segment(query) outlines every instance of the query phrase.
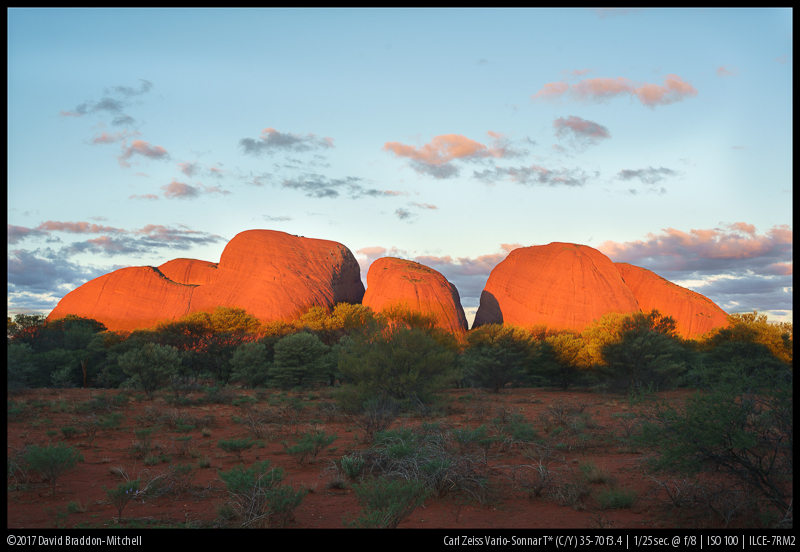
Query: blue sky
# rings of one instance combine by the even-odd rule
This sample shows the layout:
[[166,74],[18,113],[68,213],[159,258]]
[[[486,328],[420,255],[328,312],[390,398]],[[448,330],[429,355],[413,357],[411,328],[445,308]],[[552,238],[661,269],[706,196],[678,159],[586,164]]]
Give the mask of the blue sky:
[[8,21],[8,312],[48,313],[65,294],[90,279],[124,266],[158,265],[179,256],[217,262],[226,242],[243,230],[264,228],[344,243],[359,260],[364,278],[373,259],[388,255],[417,260],[441,272],[457,286],[470,321],[490,271],[512,248],[561,241],[591,245],[618,261],[634,263],[707,296],[728,312],[764,311],[775,321],[792,321],[792,11],[788,9],[674,10],[492,10],[324,10],[10,9]]

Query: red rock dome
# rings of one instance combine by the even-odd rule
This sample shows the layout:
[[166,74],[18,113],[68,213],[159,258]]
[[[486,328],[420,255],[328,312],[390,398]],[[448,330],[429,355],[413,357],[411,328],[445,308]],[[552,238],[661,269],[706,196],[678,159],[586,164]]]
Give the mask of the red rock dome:
[[555,330],[565,329],[581,331],[593,321],[610,312],[628,313],[640,311],[639,305],[633,293],[623,280],[613,262],[607,257],[591,247],[567,243],[554,242],[548,245],[515,249],[493,269],[481,296],[473,327],[491,323],[505,323],[524,326],[533,325],[544,325]]
[[104,323],[109,330],[130,330],[152,326],[161,320],[173,320],[193,312],[211,310],[219,306],[242,308],[265,322],[292,318],[312,305],[330,309],[338,302],[360,303],[364,293],[359,264],[348,248],[338,242],[299,237],[281,232],[266,230],[250,230],[237,235],[227,245],[218,264],[189,259],[178,259],[165,263],[158,269],[151,267],[136,267],[121,269],[88,282],[65,296],[47,318],[51,320],[71,314],[95,319]]
[[468,326],[457,289],[442,274],[424,265],[412,261],[388,257],[375,260],[370,267],[367,277],[368,285],[362,303],[377,313],[389,306],[402,305],[412,310],[435,314],[438,322],[437,326],[452,333],[465,333]]
[[675,284],[646,269],[625,263],[614,263],[625,283],[630,288],[637,300],[641,309],[646,312],[656,309],[663,315],[676,319],[678,332],[684,339],[694,339],[717,327],[728,325],[728,315],[712,301],[704,296]]

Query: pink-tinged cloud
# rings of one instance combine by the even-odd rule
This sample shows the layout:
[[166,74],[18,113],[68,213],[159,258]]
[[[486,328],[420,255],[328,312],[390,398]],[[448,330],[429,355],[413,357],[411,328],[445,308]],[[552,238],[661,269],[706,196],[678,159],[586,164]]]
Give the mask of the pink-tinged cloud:
[[606,127],[590,120],[586,120],[576,116],[570,116],[567,118],[558,118],[554,120],[553,124],[556,136],[560,138],[571,138],[576,139],[581,142],[596,144],[601,140],[610,138],[610,133]]
[[721,77],[724,76],[734,76],[738,75],[738,69],[733,67],[725,66],[721,66],[716,69],[716,74]]
[[115,240],[107,236],[101,236],[97,238],[86,240],[87,242],[109,254],[127,252],[129,247],[125,240]]
[[521,244],[515,243],[513,244],[501,244],[500,248],[503,252],[498,253],[483,255],[474,258],[464,257],[460,257],[454,260],[452,257],[448,256],[439,257],[435,256],[418,256],[414,258],[415,261],[447,274],[465,276],[483,275],[488,276],[495,266],[507,257],[509,253],[515,249],[522,247]]
[[141,134],[138,132],[129,133],[128,131],[120,131],[122,132],[110,133],[103,132],[95,136],[92,140],[91,144],[111,144],[121,142],[123,142],[132,136],[137,136]]
[[42,231],[58,231],[74,233],[116,233],[125,232],[125,230],[112,227],[104,226],[81,221],[82,222],[71,222],[47,221],[40,224],[36,229]]
[[130,146],[123,146],[122,153],[119,158],[120,166],[129,167],[130,165],[127,161],[134,155],[142,156],[151,159],[165,159],[169,157],[169,155],[166,149],[160,146],[151,146],[148,142],[140,140],[134,140]]
[[413,202],[411,204],[420,208],[434,210],[438,209],[437,205],[421,203]]
[[502,152],[484,145],[476,141],[457,134],[437,135],[429,143],[419,148],[396,142],[386,142],[383,149],[393,153],[399,157],[403,157],[433,165],[438,165],[450,162],[455,159],[464,159],[490,157],[502,157]]
[[698,92],[694,87],[677,75],[669,74],[664,77],[664,81],[662,85],[648,83],[638,84],[622,77],[585,79],[571,85],[565,82],[548,83],[538,92],[531,97],[535,99],[554,99],[564,97],[585,101],[598,102],[602,103],[619,96],[635,96],[644,106],[652,108],[658,105],[665,105],[681,101],[685,98],[696,96]]
[[63,110],[59,112],[59,115],[63,117],[80,117],[84,114],[78,112],[72,111],[63,111]]
[[159,196],[152,194],[146,194],[142,195],[132,195],[127,199],[139,199],[156,200],[160,199]]
[[172,199],[176,198],[183,199],[198,197],[200,194],[200,189],[194,186],[174,180],[169,184],[165,185],[160,188],[164,190],[164,196],[168,199]]
[[597,248],[615,261],[620,262],[640,263],[649,259],[676,271],[689,270],[698,266],[710,266],[703,261],[735,261],[763,259],[762,267],[775,262],[787,262],[791,257],[793,234],[788,225],[776,225],[764,234],[758,234],[754,226],[741,222],[728,225],[727,229],[695,229],[685,232],[672,228],[663,229],[661,235],[648,234],[647,239],[622,243],[607,241]]
[[635,93],[643,105],[651,108],[657,105],[665,105],[681,101],[687,97],[692,97],[698,94],[697,90],[690,84],[686,82],[679,76],[670,74],[666,76],[663,85],[646,84],[636,89]]
[[199,169],[199,164],[192,162],[183,162],[178,164],[182,173],[189,177],[193,176],[197,173]]

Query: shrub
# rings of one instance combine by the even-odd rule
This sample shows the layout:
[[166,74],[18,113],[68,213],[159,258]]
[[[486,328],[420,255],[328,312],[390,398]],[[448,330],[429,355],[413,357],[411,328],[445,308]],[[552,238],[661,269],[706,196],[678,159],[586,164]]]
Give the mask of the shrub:
[[700,389],[687,399],[683,406],[656,401],[643,416],[642,430],[635,440],[643,447],[651,449],[655,454],[651,464],[652,471],[693,475],[714,470],[727,475],[759,499],[767,511],[777,512],[782,519],[792,510],[793,444],[793,393],[789,368],[784,379],[758,373],[748,376],[745,369],[734,365],[735,377],[723,380],[701,371],[695,374]]
[[302,435],[297,444],[290,446],[284,444],[285,451],[296,460],[300,465],[304,465],[309,462],[313,463],[319,453],[326,449],[337,439],[337,435],[326,435],[324,431],[306,433]]
[[131,377],[132,382],[143,390],[150,398],[153,392],[169,383],[181,366],[181,361],[177,348],[150,343],[146,343],[140,348],[131,350],[121,355],[117,361],[124,372]]
[[132,481],[126,481],[119,484],[113,489],[109,489],[103,488],[112,504],[118,509],[118,519],[122,519],[122,513],[125,507],[128,503],[139,495],[140,478]]
[[75,449],[62,444],[43,447],[34,445],[29,448],[26,458],[28,466],[39,473],[43,480],[51,481],[53,493],[55,492],[57,478],[67,471],[75,467],[78,461],[83,462],[83,456]]
[[360,408],[357,414],[353,415],[353,420],[357,426],[365,431],[365,442],[371,442],[376,432],[380,432],[388,429],[397,418],[399,414],[400,410],[399,404],[390,398],[382,397],[367,400]]
[[283,388],[303,387],[314,383],[323,379],[323,365],[322,358],[330,349],[314,335],[306,332],[301,332],[283,337],[275,346],[275,358],[274,363],[269,372],[272,382]]
[[268,372],[271,367],[269,356],[266,346],[262,343],[253,341],[239,345],[234,352],[230,362],[232,369],[231,379],[244,382],[248,387],[253,388],[263,386],[268,378]]
[[685,370],[685,365],[681,358],[684,351],[675,339],[664,334],[654,331],[629,330],[624,332],[620,341],[608,344],[602,348],[602,354],[607,366],[605,370],[611,386],[620,390],[638,390],[651,384],[659,385],[672,385]]
[[468,348],[464,352],[459,361],[464,379],[469,383],[490,389],[495,393],[510,383],[519,383],[531,369],[533,362],[537,357],[534,340],[520,328],[499,324],[489,324],[478,327],[467,335]]
[[447,387],[454,378],[454,353],[431,337],[424,330],[398,326],[384,330],[345,339],[339,355],[339,371],[349,384],[341,390],[337,398],[346,410],[357,410],[370,399],[383,397],[395,399],[399,401],[430,402],[434,393]]
[[253,447],[255,442],[249,439],[233,439],[229,440],[220,440],[217,442],[217,446],[224,451],[236,455],[240,462],[243,462],[243,452]]
[[613,509],[628,508],[632,507],[636,500],[637,495],[635,490],[630,489],[625,490],[612,487],[598,492],[596,497],[601,509]]
[[364,458],[358,454],[352,454],[347,456],[342,456],[340,462],[342,470],[345,472],[350,479],[355,480],[360,476],[365,464]]
[[355,486],[356,497],[363,508],[362,515],[350,522],[345,521],[346,526],[361,528],[395,528],[413,512],[424,501],[428,494],[423,481],[415,481],[372,479]]

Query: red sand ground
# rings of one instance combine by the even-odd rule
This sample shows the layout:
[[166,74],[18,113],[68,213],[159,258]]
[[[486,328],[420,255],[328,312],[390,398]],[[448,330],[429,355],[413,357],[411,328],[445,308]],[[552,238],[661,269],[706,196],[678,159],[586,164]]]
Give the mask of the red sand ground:
[[[245,427],[232,419],[243,414],[241,406],[214,404],[185,407],[169,406],[162,397],[129,402],[118,410],[125,418],[119,430],[100,430],[90,442],[84,434],[64,439],[60,427],[77,425],[89,415],[74,408],[95,396],[120,394],[120,390],[32,390],[9,398],[9,406],[27,404],[24,414],[8,422],[8,459],[28,445],[63,441],[80,450],[86,460],[57,479],[56,493],[36,475],[9,477],[7,497],[8,528],[105,527],[116,525],[117,511],[107,500],[103,487],[114,488],[120,481],[110,470],[122,466],[132,478],[163,473],[170,464],[190,462],[196,466],[202,457],[211,458],[211,468],[197,469],[190,489],[178,495],[133,501],[124,509],[124,526],[159,524],[199,527],[224,526],[216,512],[228,495],[216,470],[231,470],[239,461],[217,447],[217,440],[250,436]],[[647,498],[650,483],[641,464],[643,456],[621,445],[618,437],[623,433],[619,420],[611,415],[637,409],[626,398],[590,392],[532,388],[504,390],[500,395],[459,389],[446,392],[452,400],[447,417],[400,417],[391,428],[412,427],[423,422],[438,422],[451,428],[489,426],[500,410],[522,414],[546,438],[541,416],[558,400],[582,405],[590,418],[585,433],[589,440],[581,445],[567,431],[549,438],[551,444],[563,442],[552,466],[566,482],[580,475],[579,465],[590,460],[616,480],[618,487],[635,490],[639,498],[632,508],[602,510],[595,497],[605,484],[590,484],[592,497],[573,507],[561,504],[554,498],[530,498],[513,484],[509,476],[513,465],[537,463],[519,448],[500,452],[494,449],[489,462],[494,469],[498,500],[487,507],[454,494],[438,499],[428,498],[399,528],[649,528],[675,525],[676,519],[663,517],[659,503]],[[327,416],[326,405],[333,405],[327,388],[314,389],[315,398],[308,400],[309,392],[295,394],[308,403],[297,423],[274,424],[265,446],[244,452],[245,465],[267,459],[287,472],[285,483],[310,489],[288,528],[342,528],[344,515],[351,519],[361,511],[352,488],[338,489],[325,487],[334,475],[332,460],[365,447],[362,431],[344,415]],[[171,459],[148,466],[132,452],[135,428],[149,427],[155,417],[166,414],[213,418],[209,436],[202,436],[200,427],[190,431],[190,455],[178,455],[176,438],[184,435],[165,425],[158,431],[153,444]],[[314,463],[301,468],[280,444],[299,432],[321,429],[339,436],[330,449],[319,456]],[[270,406],[266,399],[278,391],[261,391],[257,408],[279,414],[280,405]],[[688,391],[680,390],[666,393],[668,400],[680,400]],[[235,395],[257,397],[257,390],[235,390]],[[70,502],[81,504],[85,511],[70,512]]]

